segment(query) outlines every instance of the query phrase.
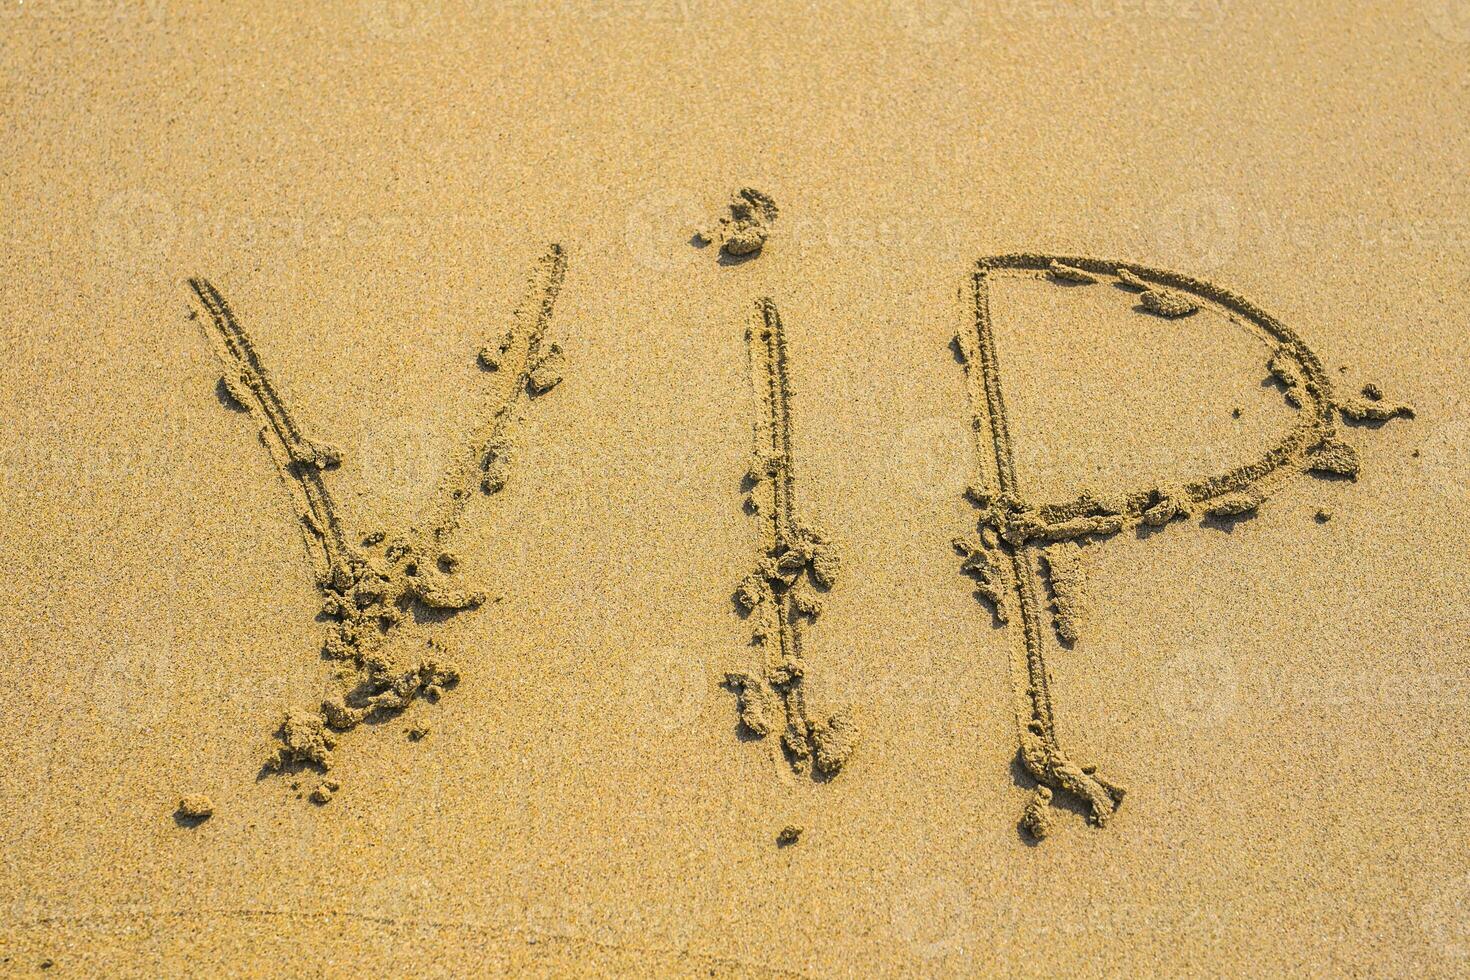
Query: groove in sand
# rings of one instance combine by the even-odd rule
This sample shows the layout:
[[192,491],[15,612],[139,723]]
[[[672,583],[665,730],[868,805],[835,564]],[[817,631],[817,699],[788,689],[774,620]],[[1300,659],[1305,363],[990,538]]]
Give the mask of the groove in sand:
[[761,299],[747,334],[753,385],[762,407],[755,423],[752,461],[744,479],[746,509],[760,519],[762,554],[754,571],[742,581],[735,595],[740,606],[757,620],[753,641],[763,660],[759,671],[727,673],[726,684],[736,693],[742,726],[759,737],[781,727],[781,747],[795,772],[830,778],[843,767],[859,739],[849,715],[839,711],[820,721],[810,718],[803,685],[806,666],[803,649],[805,630],[822,612],[821,594],[834,586],[841,566],[838,551],[826,536],[803,521],[798,512],[788,349],[782,321],[773,299]]

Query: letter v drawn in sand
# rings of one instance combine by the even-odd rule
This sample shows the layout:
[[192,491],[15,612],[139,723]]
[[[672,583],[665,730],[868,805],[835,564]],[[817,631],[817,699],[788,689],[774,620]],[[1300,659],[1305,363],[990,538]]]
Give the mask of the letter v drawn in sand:
[[268,770],[331,769],[337,733],[352,729],[368,719],[401,711],[420,696],[432,701],[460,678],[445,642],[429,633],[432,616],[416,622],[414,608],[451,613],[482,605],[485,594],[456,587],[457,559],[445,546],[475,488],[491,494],[503,487],[512,444],[511,429],[526,398],[549,391],[559,381],[560,349],[543,341],[566,270],[565,252],[554,244],[539,261],[509,330],[479,353],[479,363],[490,380],[477,426],[448,469],[420,521],[392,534],[376,530],[355,537],[345,528],[325,475],[342,463],[338,450],[310,440],[276,388],[250,338],[219,291],[207,279],[188,280],[208,316],[206,332],[223,366],[222,383],[231,400],[255,418],[261,438],[294,502],[322,598],[322,614],[328,621],[323,656],[337,663],[344,694],[323,702],[318,711],[289,711],[277,734],[281,742],[265,764]]
[[726,685],[735,692],[742,728],[759,737],[781,729],[781,747],[796,773],[829,779],[840,771],[858,742],[854,722],[842,711],[815,722],[809,714],[804,687],[806,667],[803,649],[806,630],[822,613],[822,594],[834,587],[840,570],[839,552],[826,536],[803,521],[798,513],[788,348],[781,318],[773,299],[761,298],[747,332],[752,382],[760,408],[755,424],[752,460],[743,482],[746,510],[761,521],[761,555],[753,572],[740,583],[735,596],[738,605],[756,620],[753,643],[762,663],[756,671],[727,673]]
[[[1414,414],[1407,405],[1387,403],[1375,385],[1364,386],[1361,397],[1338,397],[1320,359],[1298,334],[1249,301],[1215,285],[1172,272],[1096,259],[1033,254],[1015,254],[980,259],[970,281],[974,321],[956,337],[955,347],[965,366],[980,479],[968,494],[980,511],[978,535],[954,541],[965,565],[1003,625],[1019,614],[1019,630],[1010,630],[1013,683],[1021,764],[1038,785],[1022,816],[1022,828],[1039,840],[1050,832],[1053,791],[1067,792],[1087,807],[1092,824],[1104,826],[1124,799],[1123,787],[1074,760],[1058,735],[1047,656],[1054,647],[1050,632],[1069,647],[1077,638],[1077,584],[1080,580],[1078,545],[1137,528],[1160,528],[1196,515],[1209,520],[1226,520],[1251,513],[1290,478],[1302,473],[1353,480],[1361,467],[1356,449],[1338,437],[1337,420],[1372,426]],[[1155,484],[1105,499],[1086,493],[1071,501],[1041,504],[1029,499],[1018,477],[990,303],[992,283],[1005,276],[1054,282],[1058,287],[1114,288],[1137,302],[1137,313],[1177,321],[1208,309],[1215,317],[1256,337],[1265,349],[1265,369],[1296,414],[1286,432],[1263,452],[1221,473],[1175,485]],[[1043,588],[1050,590],[1053,623],[1046,622]]]

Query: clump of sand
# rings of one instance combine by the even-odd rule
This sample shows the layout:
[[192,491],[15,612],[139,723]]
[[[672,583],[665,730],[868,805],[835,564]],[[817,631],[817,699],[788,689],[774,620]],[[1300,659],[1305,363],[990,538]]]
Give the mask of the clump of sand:
[[273,772],[297,765],[315,765],[325,772],[333,766],[332,750],[336,743],[323,718],[314,714],[292,711],[287,713],[279,729],[278,736],[282,744],[276,747],[272,755],[266,760],[265,767]]
[[728,203],[729,215],[720,218],[718,224],[712,228],[698,231],[695,236],[703,243],[719,242],[724,252],[730,256],[743,257],[759,253],[765,244],[778,213],[778,208],[773,198],[757,189],[746,187],[738,190]]
[[191,794],[180,798],[176,812],[179,816],[190,821],[201,822],[209,818],[214,813],[214,805],[210,797],[202,794]]
[[320,782],[310,793],[310,800],[317,805],[324,805],[332,800],[335,794],[340,788],[340,784],[337,780],[327,779]]

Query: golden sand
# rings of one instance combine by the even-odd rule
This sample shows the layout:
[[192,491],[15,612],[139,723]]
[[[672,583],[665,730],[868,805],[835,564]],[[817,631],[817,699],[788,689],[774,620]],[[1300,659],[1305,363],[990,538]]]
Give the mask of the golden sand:
[[220,7],[27,1],[0,14],[5,62],[0,518],[3,594],[0,973],[823,975],[1458,975],[1470,970],[1470,840],[1467,835],[1470,475],[1467,184],[1470,31],[1453,3],[1255,5],[1181,0],[821,4],[378,2]]

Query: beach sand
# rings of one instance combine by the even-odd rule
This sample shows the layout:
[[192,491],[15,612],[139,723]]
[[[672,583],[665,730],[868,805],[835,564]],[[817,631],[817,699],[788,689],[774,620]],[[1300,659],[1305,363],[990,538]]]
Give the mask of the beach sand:
[[[208,4],[14,3],[4,14],[0,454],[0,754],[0,972],[535,973],[544,975],[1147,974],[1453,975],[1470,969],[1470,861],[1467,834],[1470,476],[1468,27],[1455,2],[1265,5],[1205,0],[1049,0],[1037,3],[444,3]],[[1356,480],[1293,473],[1241,520],[1189,517],[1083,544],[1076,643],[1046,652],[1059,737],[1128,794],[1103,828],[1059,790],[1043,842],[1017,827],[1035,783],[1017,761],[1019,617],[1000,625],[950,542],[976,533],[989,437],[952,339],[976,334],[972,276],[982,256],[1041,251],[1177,272],[1243,296],[1305,340],[1344,399],[1371,382],[1416,417],[1336,430],[1362,461]],[[1215,310],[1157,317],[1109,282],[1071,287],[1037,276],[992,291],[994,327],[1018,476],[1034,502],[1187,482],[1260,454],[1299,415],[1265,367],[1269,351]],[[263,773],[283,717],[340,694],[296,495],[256,436],[262,421],[223,391],[215,323],[187,282],[197,276],[226,299],[304,437],[340,448],[341,466],[320,471],[351,539],[415,524],[491,406],[507,406],[504,489],[469,494],[447,547],[480,606],[405,623],[453,648],[459,683],[337,736],[331,772]],[[838,712],[861,737],[831,778],[741,727],[729,673],[762,675],[753,619],[733,597],[774,525],[743,507],[753,434],[771,414],[748,337],[768,296],[783,321],[795,514],[830,540],[843,565],[816,621],[800,617],[805,708],[815,724]],[[475,359],[512,329],[551,243],[564,249],[565,275],[543,338],[566,352],[561,384],[534,397]],[[749,186],[780,209],[753,257],[696,245]],[[175,813],[191,795],[208,797],[208,818]],[[307,798],[327,778],[340,785],[324,805]]]

